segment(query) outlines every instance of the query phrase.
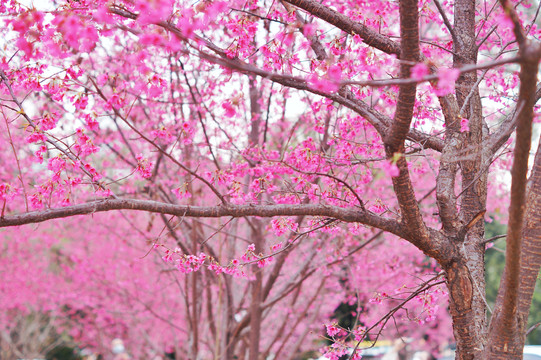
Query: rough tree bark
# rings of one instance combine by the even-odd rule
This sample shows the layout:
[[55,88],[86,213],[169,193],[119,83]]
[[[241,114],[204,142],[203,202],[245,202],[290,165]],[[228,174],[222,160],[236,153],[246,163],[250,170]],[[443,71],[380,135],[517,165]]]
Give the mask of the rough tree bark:
[[[459,111],[453,115],[450,121],[446,118],[447,133],[451,139],[467,149],[462,155],[468,160],[456,161],[458,147],[451,148],[455,155],[445,154],[452,157],[450,166],[459,166],[453,169],[452,184],[437,184],[452,193],[453,203],[447,206],[446,222],[449,226],[446,230],[449,245],[454,247],[458,256],[447,264],[443,265],[446,272],[450,296],[450,312],[453,318],[453,328],[457,346],[457,359],[475,359],[482,353],[486,338],[486,320],[484,266],[484,230],[483,221],[469,222],[475,221],[478,214],[482,214],[486,207],[487,185],[487,171],[483,170],[487,163],[483,156],[483,152],[472,144],[481,144],[486,134],[486,125],[483,119],[481,102],[478,89],[476,85],[477,77],[476,71],[459,75],[455,86],[458,109],[464,109],[463,113]],[[454,3],[454,18],[453,67],[458,68],[477,63],[477,52],[475,26],[475,1],[459,0]],[[454,182],[458,168],[462,175],[462,184],[463,193],[460,200],[460,213],[456,212],[456,199],[454,195]],[[469,120],[470,132],[460,133],[458,127],[462,116]],[[444,208],[443,204],[438,208]]]

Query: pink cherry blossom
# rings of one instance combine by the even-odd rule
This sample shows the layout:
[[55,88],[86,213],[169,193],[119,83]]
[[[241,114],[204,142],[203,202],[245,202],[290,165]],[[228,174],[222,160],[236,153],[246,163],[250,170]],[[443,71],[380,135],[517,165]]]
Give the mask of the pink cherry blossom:
[[412,67],[411,70],[411,75],[413,79],[417,80],[421,80],[426,76],[429,74],[429,70],[426,64],[422,63],[418,63]]
[[468,132],[470,130],[469,127],[469,120],[465,118],[461,118],[460,123],[460,131],[463,132]]
[[443,96],[449,94],[453,89],[455,85],[455,82],[460,74],[460,72],[458,69],[440,68],[438,74],[439,78],[436,90],[436,94],[439,96]]

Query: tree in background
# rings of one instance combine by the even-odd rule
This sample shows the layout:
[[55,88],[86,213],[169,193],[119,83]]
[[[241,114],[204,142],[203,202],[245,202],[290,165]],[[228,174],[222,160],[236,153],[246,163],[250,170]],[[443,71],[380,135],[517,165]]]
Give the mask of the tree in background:
[[[3,232],[8,243],[2,262],[3,272],[19,274],[10,278],[3,291],[5,301],[1,307],[24,319],[34,312],[44,311],[56,320],[54,329],[71,337],[77,344],[108,355],[112,338],[122,338],[131,354],[137,358],[149,358],[171,348],[180,360],[197,352],[202,358],[244,356],[249,347],[251,303],[249,274],[240,276],[222,273],[219,266],[204,263],[198,271],[174,269],[179,263],[164,262],[157,251],[150,252],[154,239],[144,239],[159,232],[145,229],[149,219],[142,214],[124,219],[95,214],[95,220],[106,224],[98,229],[93,222],[82,224],[68,220],[52,225],[47,231],[40,224],[40,235],[31,229]],[[301,352],[322,347],[323,333],[328,330],[338,344],[344,345],[334,352],[346,350],[343,340],[346,334],[330,316],[342,301],[349,305],[348,315],[354,320],[344,330],[374,325],[404,298],[416,290],[421,278],[428,278],[435,270],[426,266],[426,257],[414,248],[401,246],[398,240],[390,239],[387,244],[376,238],[365,247],[381,254],[357,250],[364,242],[354,245],[353,240],[338,240],[347,243],[348,255],[335,247],[325,248],[324,241],[333,241],[322,234],[299,241],[291,257],[286,257],[275,280],[271,279],[277,268],[278,257],[262,268],[257,267],[263,274],[264,285],[270,289],[260,302],[262,310],[260,352],[293,359]],[[380,338],[397,336],[397,329],[403,335],[420,337],[429,333],[435,351],[438,344],[449,341],[450,326],[446,308],[446,295],[440,290],[423,292],[396,315]],[[241,250],[226,250],[234,244],[246,251],[247,243],[238,231],[235,235],[216,235],[209,241],[216,245],[205,250],[222,252],[223,263],[244,255]],[[13,316],[7,316],[1,326],[11,329]],[[178,245],[170,238],[162,240],[173,248]],[[371,339],[375,340],[380,327],[375,327]],[[448,330],[435,331],[436,322]],[[199,229],[208,237],[214,230]],[[267,236],[268,244],[277,239],[273,236]],[[428,323],[430,328],[418,327],[419,323]],[[341,254],[345,257],[338,262],[335,258]],[[20,251],[21,247],[33,250],[29,252]],[[21,236],[29,241],[14,240]],[[16,269],[7,269],[11,263]],[[249,272],[246,265],[242,271]]]
[[[0,66],[2,114],[0,189],[0,227],[18,227],[4,230],[2,262],[7,270],[12,258],[32,259],[18,267],[20,280],[5,288],[5,293],[22,291],[14,311],[32,309],[66,314],[68,320],[89,326],[71,335],[99,345],[122,333],[137,342],[142,355],[148,348],[178,347],[178,356],[257,359],[261,354],[293,357],[311,333],[345,298],[350,307],[357,302],[354,325],[347,329],[328,323],[326,333],[335,341],[327,353],[332,359],[347,351],[344,338],[373,339],[393,325],[398,332],[414,333],[406,319],[422,323],[441,318],[439,302],[445,297],[437,287],[445,281],[458,359],[521,359],[528,313],[540,264],[540,150],[535,157],[527,182],[535,103],[540,98],[536,78],[541,51],[535,22],[538,13],[529,2],[485,2],[477,7],[475,1],[319,2],[308,0],[260,1],[81,1],[43,3],[33,9],[12,1],[2,3],[4,47]],[[507,222],[506,264],[490,324],[487,320],[484,271],[485,237],[483,220],[488,214]],[[446,336],[444,320],[437,321],[433,336]],[[502,180],[511,167],[511,186]],[[168,326],[156,336],[157,326]],[[30,274],[44,278],[36,283]]]

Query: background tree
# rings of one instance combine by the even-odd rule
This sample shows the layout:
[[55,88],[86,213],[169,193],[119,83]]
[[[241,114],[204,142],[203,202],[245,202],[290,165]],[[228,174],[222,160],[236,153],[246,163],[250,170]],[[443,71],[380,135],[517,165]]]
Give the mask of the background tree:
[[[4,54],[0,68],[3,123],[0,197],[3,201],[0,227],[16,226],[68,218],[77,215],[89,215],[68,223],[80,234],[85,262],[93,245],[107,252],[103,239],[121,228],[117,217],[98,213],[120,209],[130,232],[146,238],[146,246],[187,275],[179,289],[185,300],[182,329],[187,329],[189,349],[183,349],[194,358],[203,354],[201,334],[213,333],[214,358],[230,358],[243,341],[247,359],[286,350],[261,335],[265,318],[284,320],[268,307],[290,295],[288,313],[297,315],[297,321],[287,317],[279,328],[297,332],[298,345],[309,331],[307,324],[325,312],[298,313],[296,305],[310,310],[325,284],[325,275],[304,287],[310,296],[300,297],[301,285],[312,274],[343,274],[336,284],[355,301],[362,298],[355,290],[367,290],[362,277],[367,268],[358,252],[380,232],[388,233],[375,258],[392,269],[395,252],[409,253],[411,247],[395,247],[394,237],[401,238],[438,263],[439,268],[419,260],[417,290],[409,277],[392,289],[408,289],[381,319],[369,319],[378,311],[358,313],[361,324],[386,324],[409,299],[429,296],[445,275],[458,359],[521,358],[527,325],[527,317],[540,265],[541,210],[539,202],[541,154],[537,153],[527,182],[535,104],[538,98],[536,78],[541,51],[537,39],[536,12],[525,12],[531,3],[486,2],[481,6],[470,0],[450,2],[403,0],[397,2],[233,1],[204,1],[194,4],[181,1],[83,1],[51,2],[38,9],[25,7],[12,0],[0,6],[6,24]],[[505,220],[506,207],[509,202],[505,269],[491,321],[487,322],[484,271],[485,238],[483,219],[487,213]],[[226,276],[209,277],[205,271],[250,278],[249,286],[237,300]],[[216,299],[227,299],[223,321],[199,323],[204,310],[210,319]],[[357,340],[374,335],[375,328],[369,325],[349,329]],[[22,227],[4,235],[6,246],[28,236]],[[503,173],[512,163],[509,199]],[[331,312],[342,299],[320,301]],[[341,330],[329,325],[327,335],[339,338]],[[92,318],[98,309],[71,314]],[[343,352],[337,341],[329,357]],[[373,301],[394,297],[378,292]],[[326,262],[317,262],[316,253],[322,252]],[[35,237],[40,243],[47,236],[41,231]],[[118,264],[105,263],[106,274]],[[433,303],[427,299],[427,311],[435,312]],[[68,263],[63,270],[69,272],[78,268]],[[143,294],[125,294],[137,301]],[[136,214],[128,210],[140,210],[154,215]],[[133,292],[144,286],[135,280]],[[212,297],[212,289],[225,296]]]

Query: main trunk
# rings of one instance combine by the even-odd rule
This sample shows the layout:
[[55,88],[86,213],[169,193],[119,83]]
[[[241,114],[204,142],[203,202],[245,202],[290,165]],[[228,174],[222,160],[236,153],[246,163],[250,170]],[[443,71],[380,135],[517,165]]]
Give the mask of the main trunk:
[[457,260],[443,267],[446,273],[449,295],[449,307],[453,322],[453,331],[457,347],[456,354],[456,359],[467,360],[479,359],[481,355],[486,342],[486,307],[484,297],[485,290],[484,269],[484,249],[477,245],[477,241],[467,242],[459,245],[457,250],[459,255]]
[[[448,222],[454,226],[448,231],[451,243],[455,248],[457,255],[456,260],[444,265],[447,276],[449,292],[450,311],[453,321],[453,329],[457,346],[456,359],[465,360],[481,359],[486,344],[487,330],[484,267],[484,255],[485,251],[483,214],[486,208],[487,186],[487,172],[483,170],[490,162],[478,147],[487,135],[487,128],[483,118],[481,99],[476,85],[477,72],[462,73],[456,83],[456,98],[459,111],[454,118],[458,122],[462,117],[469,120],[469,130],[463,133],[454,131],[462,143],[462,152],[456,155],[454,160],[462,176],[461,187],[462,191],[455,206],[459,208],[457,221]],[[458,68],[477,63],[477,52],[475,24],[475,0],[456,0],[454,7],[454,49],[453,67]],[[449,124],[456,129],[456,124]]]

